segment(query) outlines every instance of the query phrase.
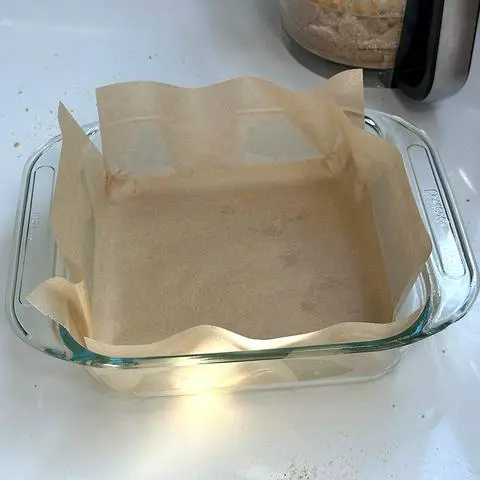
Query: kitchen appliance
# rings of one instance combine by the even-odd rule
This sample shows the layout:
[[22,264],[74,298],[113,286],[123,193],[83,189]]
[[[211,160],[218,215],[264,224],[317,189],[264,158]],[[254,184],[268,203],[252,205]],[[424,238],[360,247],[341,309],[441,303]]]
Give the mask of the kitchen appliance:
[[[472,305],[478,292],[478,271],[445,175],[437,154],[426,135],[411,124],[397,117],[374,111],[366,111],[366,129],[370,134],[391,140],[401,152],[413,194],[433,244],[432,253],[398,315],[420,312],[415,322],[395,336],[377,340],[260,350],[158,357],[122,358],[100,355],[78,344],[68,331],[32,307],[25,297],[38,284],[54,275],[65,276],[65,268],[56,246],[50,222],[50,212],[62,141],[61,135],[56,137],[42,147],[31,157],[26,166],[18,212],[15,245],[7,304],[10,324],[21,339],[50,356],[89,367],[90,373],[102,383],[119,392],[141,396],[198,392],[203,390],[248,388],[357,381],[378,377],[394,366],[404,353],[407,345],[434,334],[463,317]],[[101,143],[98,123],[83,127],[93,142],[100,147]]]
[[479,15],[480,0],[280,0],[282,18],[287,44],[291,52],[301,63],[318,73],[330,75],[336,71],[335,67],[327,64],[325,60],[346,66],[360,67],[372,70],[368,84],[397,88],[413,99],[432,102],[452,95],[462,88],[469,74]]

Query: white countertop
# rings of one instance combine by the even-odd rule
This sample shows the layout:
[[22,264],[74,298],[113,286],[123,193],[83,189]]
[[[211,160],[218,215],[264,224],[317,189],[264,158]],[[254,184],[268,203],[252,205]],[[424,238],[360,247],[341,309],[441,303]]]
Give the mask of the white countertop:
[[[280,479],[422,479],[480,479],[480,309],[478,304],[466,318],[437,336],[414,346],[394,371],[377,381],[351,385],[223,395],[133,400],[106,395],[81,368],[46,357],[18,340],[3,317],[0,323],[0,478],[10,479],[137,479],[273,480]],[[11,238],[22,169],[30,153],[58,131],[55,113],[59,99],[67,103],[80,123],[96,119],[94,90],[97,86],[123,80],[155,80],[188,86],[204,85],[240,75],[261,76],[293,88],[310,88],[321,80],[293,60],[279,39],[277,0],[136,0],[66,2],[58,0],[3,2],[0,9],[0,166],[2,174],[0,194],[0,291],[4,291],[10,257]],[[480,94],[480,55],[476,56],[467,86],[453,98],[432,107],[407,101],[388,90],[367,91],[367,106],[403,116],[427,131],[440,152],[476,255],[480,258]]]

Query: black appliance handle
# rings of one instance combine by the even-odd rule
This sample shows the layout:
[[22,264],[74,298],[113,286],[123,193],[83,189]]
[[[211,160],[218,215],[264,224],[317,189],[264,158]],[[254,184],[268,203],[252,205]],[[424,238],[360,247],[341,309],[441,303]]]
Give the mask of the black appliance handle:
[[393,76],[393,85],[415,100],[436,101],[452,95],[462,88],[468,77],[474,46],[480,7],[480,0],[407,0],[403,28]]

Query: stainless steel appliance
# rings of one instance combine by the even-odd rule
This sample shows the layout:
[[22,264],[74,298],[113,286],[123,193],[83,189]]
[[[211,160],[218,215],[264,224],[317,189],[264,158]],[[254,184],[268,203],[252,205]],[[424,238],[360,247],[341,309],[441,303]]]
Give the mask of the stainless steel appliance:
[[344,66],[359,67],[370,69],[370,82],[399,89],[414,100],[435,101],[452,95],[462,88],[469,74],[479,15],[480,0],[281,0],[282,19],[290,50],[298,60],[312,70],[328,75],[339,70],[332,64],[327,64],[325,60]]

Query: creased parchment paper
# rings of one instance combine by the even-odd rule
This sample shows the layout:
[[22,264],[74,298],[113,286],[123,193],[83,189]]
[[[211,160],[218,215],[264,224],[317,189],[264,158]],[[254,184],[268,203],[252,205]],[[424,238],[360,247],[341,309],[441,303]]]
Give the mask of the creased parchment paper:
[[103,149],[101,154],[61,103],[58,111],[63,143],[52,218],[57,243],[68,270],[68,278],[51,278],[36,288],[28,298],[35,307],[66,327],[78,342],[96,352],[112,356],[135,357],[262,349],[382,338],[403,330],[418,314],[396,319],[397,311],[430,254],[431,245],[412,196],[400,153],[390,142],[372,137],[363,131],[363,91],[361,71],[350,71],[336,76],[315,91],[293,92],[261,79],[241,78],[205,88],[188,89],[156,83],[140,82],[111,85],[96,90]]

